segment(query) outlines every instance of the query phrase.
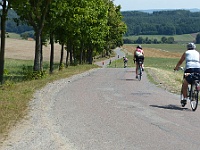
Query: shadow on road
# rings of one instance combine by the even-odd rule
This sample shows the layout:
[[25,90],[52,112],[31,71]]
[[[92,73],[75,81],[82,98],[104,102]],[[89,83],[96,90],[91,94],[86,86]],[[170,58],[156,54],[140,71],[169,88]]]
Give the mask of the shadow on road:
[[133,70],[127,70],[124,72],[136,72]]
[[124,79],[127,81],[138,81],[138,79],[135,79],[132,78],[128,79]]
[[189,111],[191,109],[181,107],[179,106],[170,104],[170,105],[161,106],[157,105],[151,105],[149,106],[163,109],[178,110],[182,110],[181,111],[185,110]]

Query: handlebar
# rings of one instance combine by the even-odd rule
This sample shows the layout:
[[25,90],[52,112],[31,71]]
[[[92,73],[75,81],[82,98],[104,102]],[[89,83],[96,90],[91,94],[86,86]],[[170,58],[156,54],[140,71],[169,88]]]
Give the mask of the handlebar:
[[184,71],[184,67],[179,67],[178,70],[173,69],[175,70],[173,71],[179,71],[180,70]]
[[179,67],[178,71],[179,70],[180,70],[184,71],[184,67]]

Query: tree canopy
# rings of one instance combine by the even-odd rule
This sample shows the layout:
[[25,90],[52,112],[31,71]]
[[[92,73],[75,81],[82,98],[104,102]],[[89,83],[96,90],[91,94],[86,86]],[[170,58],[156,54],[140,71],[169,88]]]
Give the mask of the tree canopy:
[[[95,55],[99,55],[106,50],[108,52],[111,45],[113,49],[114,48],[123,44],[122,39],[123,35],[126,31],[126,24],[122,20],[122,16],[120,10],[120,6],[114,5],[112,0],[45,0],[18,0],[12,1],[6,0],[8,1],[12,9],[18,14],[14,17],[9,19],[17,20],[17,24],[20,22],[29,26],[34,30],[35,48],[35,54],[33,70],[38,72],[42,71],[42,44],[45,39],[50,39],[51,45],[51,68],[53,64],[53,56],[54,50],[53,45],[54,41],[58,42],[60,43],[63,51],[64,44],[66,46],[67,54],[66,60],[70,59],[70,64],[78,64],[87,63],[91,64],[92,60]],[[26,37],[28,33],[26,33],[23,37]]]

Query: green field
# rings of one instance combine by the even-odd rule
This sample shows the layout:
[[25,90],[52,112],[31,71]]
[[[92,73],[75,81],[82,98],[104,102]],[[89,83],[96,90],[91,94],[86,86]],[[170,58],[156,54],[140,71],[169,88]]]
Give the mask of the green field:
[[[185,51],[186,51],[186,47],[187,43],[183,43],[185,44],[141,44],[143,48],[143,49],[148,48],[153,48],[162,50],[171,52],[182,53]],[[196,44],[197,50],[200,51],[200,44]],[[135,47],[139,44],[124,44],[127,45],[133,45],[131,46]]]
[[22,39],[19,34],[13,33],[7,33],[6,36],[7,38],[18,39]]
[[156,39],[158,39],[156,40],[161,41],[161,38],[164,37],[168,38],[169,37],[174,37],[175,42],[184,43],[195,41],[195,37],[190,34],[186,34],[182,35],[143,35],[131,36],[125,37],[123,38],[127,38],[131,40],[136,40],[140,37],[142,37],[144,40],[147,36],[148,38],[149,39],[153,39],[151,40]]

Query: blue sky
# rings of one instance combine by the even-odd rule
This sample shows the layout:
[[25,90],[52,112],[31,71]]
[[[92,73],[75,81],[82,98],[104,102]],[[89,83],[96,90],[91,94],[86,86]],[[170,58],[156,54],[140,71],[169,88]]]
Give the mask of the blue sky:
[[156,9],[191,9],[196,8],[200,9],[200,0],[113,0],[114,4],[116,5],[120,5],[122,6],[121,11],[134,10],[139,10]]

